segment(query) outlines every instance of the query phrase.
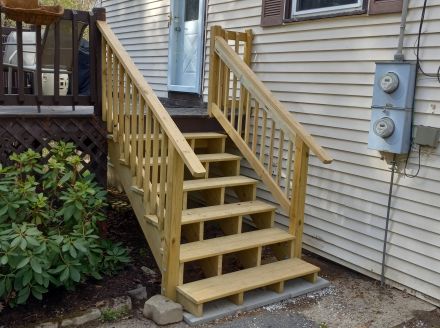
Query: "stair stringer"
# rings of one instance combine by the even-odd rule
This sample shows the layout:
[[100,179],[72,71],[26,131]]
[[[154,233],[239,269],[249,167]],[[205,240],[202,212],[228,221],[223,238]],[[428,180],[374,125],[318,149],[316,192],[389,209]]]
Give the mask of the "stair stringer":
[[120,145],[109,138],[108,145],[108,152],[111,164],[115,172],[115,176],[123,187],[129,200],[149,246],[160,270],[162,270],[162,262],[161,241],[159,232],[157,226],[156,226],[145,219],[146,210],[144,204],[142,196],[132,190],[133,182],[133,177],[129,167],[121,164],[120,159],[123,158],[120,153]]

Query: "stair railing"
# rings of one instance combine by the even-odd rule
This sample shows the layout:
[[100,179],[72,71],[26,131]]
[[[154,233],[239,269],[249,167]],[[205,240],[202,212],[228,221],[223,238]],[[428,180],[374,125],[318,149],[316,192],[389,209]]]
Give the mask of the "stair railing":
[[[302,252],[302,240],[309,155],[311,150],[325,165],[331,163],[332,159],[322,147],[316,143],[314,139],[306,130],[260,80],[250,67],[252,35],[250,31],[243,33],[227,31],[218,26],[213,26],[211,30],[210,58],[209,97],[208,107],[210,115],[217,119],[282,208],[290,216],[289,232],[296,237],[295,242],[295,257],[300,257]],[[232,39],[234,48],[230,44]]]
[[175,299],[179,276],[179,263],[183,193],[184,167],[186,166],[194,177],[202,177],[206,175],[206,170],[170,116],[108,25],[102,21],[98,21],[98,27],[102,35],[102,93],[103,105],[102,118],[107,124],[107,131],[119,145],[122,162],[130,167],[133,177],[135,187],[143,191],[144,199],[145,215],[152,215],[157,216],[159,232],[161,236],[162,266],[162,293],[171,299]]

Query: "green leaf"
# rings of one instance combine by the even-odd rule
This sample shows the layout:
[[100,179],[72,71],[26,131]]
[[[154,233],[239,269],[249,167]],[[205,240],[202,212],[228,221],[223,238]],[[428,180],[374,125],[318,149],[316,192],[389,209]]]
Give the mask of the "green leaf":
[[30,289],[28,286],[24,288],[20,290],[20,291],[17,298],[17,304],[24,304],[26,302],[30,295]]
[[1,265],[6,265],[8,262],[8,257],[9,256],[5,255],[1,257],[0,262]]
[[65,220],[69,220],[72,217],[76,210],[76,207],[72,205],[68,207],[64,210],[64,218]]
[[33,257],[30,261],[31,266],[33,271],[40,274],[42,273],[42,268],[39,262],[36,258]]
[[70,244],[69,251],[69,252],[73,259],[74,258],[76,259],[78,254],[77,253],[76,248],[71,245]]
[[43,298],[43,297],[42,293],[41,293],[37,291],[33,288],[32,291],[32,295],[37,299],[41,301]]
[[81,278],[80,272],[74,267],[70,267],[70,277],[73,281],[78,282],[80,282]]
[[0,299],[4,298],[3,297],[4,292],[5,294],[6,288],[6,283],[5,279],[1,279],[3,280],[0,280]]
[[63,271],[60,276],[60,281],[62,282],[66,281],[69,277],[70,272],[69,267],[66,267]]
[[83,253],[88,253],[88,251],[86,247],[84,245],[85,241],[80,239],[78,239],[74,241],[73,244],[76,249]]
[[28,244],[29,244],[35,247],[39,247],[40,245],[40,244],[34,237],[26,236],[25,238]]
[[23,278],[22,283],[23,287],[29,284],[32,279],[33,273],[32,275],[32,270],[27,270],[24,275]]
[[8,207],[6,206],[2,208],[0,208],[0,216],[1,216],[5,215],[8,211]]
[[18,263],[17,268],[18,269],[22,268],[27,265],[30,261],[30,259],[31,258],[27,257],[25,258]]

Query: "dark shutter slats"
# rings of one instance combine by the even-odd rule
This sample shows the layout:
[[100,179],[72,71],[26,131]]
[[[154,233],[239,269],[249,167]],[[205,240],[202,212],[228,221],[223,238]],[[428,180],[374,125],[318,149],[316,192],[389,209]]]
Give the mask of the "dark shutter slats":
[[283,24],[284,14],[285,0],[263,0],[262,6],[262,10],[261,25],[264,26],[274,26]]
[[398,13],[402,12],[403,2],[403,0],[370,0],[369,5],[369,14],[372,15],[377,14],[394,13]]

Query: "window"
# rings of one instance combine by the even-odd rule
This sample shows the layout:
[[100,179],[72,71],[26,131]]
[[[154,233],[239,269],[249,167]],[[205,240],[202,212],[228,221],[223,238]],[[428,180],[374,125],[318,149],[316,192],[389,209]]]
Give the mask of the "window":
[[363,4],[363,0],[292,0],[292,17],[301,16],[305,16],[336,13],[351,11],[359,9],[362,9]]
[[261,25],[265,27],[281,25],[285,23],[289,23],[302,20],[308,20],[328,17],[359,14],[368,14],[368,15],[401,13],[403,0],[262,0]]

